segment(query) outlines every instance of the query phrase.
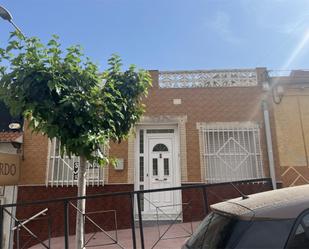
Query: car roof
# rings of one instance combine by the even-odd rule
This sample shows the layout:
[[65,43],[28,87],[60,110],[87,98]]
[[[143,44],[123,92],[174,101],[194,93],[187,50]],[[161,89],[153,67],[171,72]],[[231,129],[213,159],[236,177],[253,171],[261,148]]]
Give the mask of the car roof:
[[237,216],[244,219],[257,219],[261,218],[266,219],[288,219],[295,218],[306,209],[309,209],[309,184],[301,185],[302,186],[283,188],[281,189],[268,191],[255,194],[249,195],[247,199],[239,198],[232,199],[227,201],[211,205],[211,209],[214,211],[220,212],[231,215]]

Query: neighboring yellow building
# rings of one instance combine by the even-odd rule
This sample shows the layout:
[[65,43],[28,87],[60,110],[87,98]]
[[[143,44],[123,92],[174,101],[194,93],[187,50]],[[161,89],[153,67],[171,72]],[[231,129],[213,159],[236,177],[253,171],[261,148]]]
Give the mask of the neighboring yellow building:
[[282,183],[284,187],[309,183],[309,156],[309,71],[293,71],[289,76],[279,77],[271,77],[270,80],[273,96],[272,95],[276,136],[277,138],[277,147],[279,166]]

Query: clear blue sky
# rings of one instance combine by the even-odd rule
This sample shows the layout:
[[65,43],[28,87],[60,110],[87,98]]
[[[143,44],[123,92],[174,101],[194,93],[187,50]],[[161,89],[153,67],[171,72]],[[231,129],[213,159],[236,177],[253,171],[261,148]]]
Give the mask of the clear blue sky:
[[[14,17],[15,21],[27,36],[39,36],[44,42],[54,34],[58,34],[61,38],[61,42],[65,47],[74,44],[80,44],[84,47],[85,53],[104,69],[109,56],[115,52],[121,55],[125,65],[133,63],[139,67],[162,70],[199,69],[244,68],[263,66],[274,69],[287,68],[298,68],[309,69],[309,0],[48,0],[0,0],[0,4],[8,8]],[[6,44],[12,27],[0,19],[0,46]]]

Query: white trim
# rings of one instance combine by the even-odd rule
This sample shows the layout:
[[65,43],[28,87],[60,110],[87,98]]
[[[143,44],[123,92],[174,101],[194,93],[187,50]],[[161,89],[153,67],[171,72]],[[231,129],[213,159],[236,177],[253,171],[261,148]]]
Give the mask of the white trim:
[[[104,185],[106,185],[108,183],[109,179],[109,165],[105,165],[104,167],[103,165],[103,177]],[[110,146],[110,141],[108,141],[105,148],[104,146],[103,148],[104,154],[105,152],[107,156],[109,156]]]
[[182,185],[191,184],[203,184],[206,182],[201,181],[199,182],[182,182]]
[[128,140],[127,147],[128,145],[128,156],[127,161],[128,159],[127,168],[127,183],[130,184],[134,184],[135,178],[134,172],[135,158],[135,146],[136,134],[136,130],[134,127],[130,133]]
[[30,187],[34,186],[35,188],[35,186],[42,187],[40,186],[49,187],[51,186],[48,186],[44,183],[40,183],[42,184],[19,184],[18,187]]
[[[47,185],[43,183],[41,184],[33,184],[29,185],[31,184],[27,185],[26,184],[20,185],[18,185],[18,187],[53,187],[49,185],[47,186],[45,186]],[[95,185],[93,187],[103,187],[107,185],[135,185],[132,183],[106,183],[105,181],[104,186],[100,185],[99,186]],[[75,187],[75,185],[71,186],[68,187]],[[88,187],[92,187],[92,186],[91,184],[90,186],[86,186]],[[60,187],[62,186],[57,186]],[[65,185],[64,187],[66,187]]]
[[49,173],[50,157],[51,141],[52,140],[48,139],[47,153],[46,168],[46,176],[45,183],[46,187],[48,185]]
[[157,116],[151,116],[153,117],[147,116],[143,116],[141,120],[141,121],[137,124],[142,126],[147,125],[151,126],[167,125],[177,125],[181,122],[186,122],[187,120],[187,116],[185,115],[181,116],[167,115],[161,115]]
[[246,122],[211,122],[207,123],[201,122],[197,123],[197,129],[202,129],[200,128],[209,129],[229,129],[233,130],[235,128],[242,128],[246,129],[251,128],[259,128],[259,127],[258,123],[254,122],[248,121]]

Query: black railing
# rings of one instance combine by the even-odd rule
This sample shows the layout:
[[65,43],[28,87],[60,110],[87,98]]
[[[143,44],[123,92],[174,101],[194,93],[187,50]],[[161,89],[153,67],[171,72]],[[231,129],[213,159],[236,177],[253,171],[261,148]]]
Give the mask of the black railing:
[[[254,179],[242,181],[235,181],[227,183],[203,184],[186,185],[178,187],[159,189],[155,189],[131,191],[108,193],[95,194],[79,197],[60,198],[49,200],[42,200],[27,202],[23,202],[12,204],[8,204],[0,205],[0,249],[2,249],[3,233],[3,218],[5,213],[8,213],[7,208],[14,207],[19,208],[29,206],[34,206],[52,204],[58,204],[63,206],[63,242],[64,248],[68,249],[70,240],[69,239],[70,233],[69,235],[70,224],[69,220],[70,214],[69,207],[72,202],[83,199],[90,200],[99,198],[114,197],[124,197],[129,198],[130,220],[132,239],[132,246],[134,249],[139,248],[146,249],[144,234],[142,209],[141,204],[144,194],[168,191],[175,191],[179,190],[183,191],[188,190],[201,190],[202,197],[200,201],[202,202],[201,206],[203,206],[205,215],[209,212],[209,196],[213,191],[210,189],[226,185],[234,189],[234,193],[233,196],[225,196],[225,198],[230,198],[241,195],[239,194],[235,186],[246,184],[253,184],[258,183],[263,185],[261,186],[267,186],[263,190],[271,189],[271,178],[264,178],[260,179]],[[139,238],[140,246],[137,245],[136,222],[138,222]],[[14,218],[18,226],[22,227],[22,222],[15,218]],[[42,240],[38,240],[44,247],[48,248]],[[260,192],[258,189],[253,192]],[[137,208],[136,212],[133,208]],[[135,201],[137,205],[134,205]]]

